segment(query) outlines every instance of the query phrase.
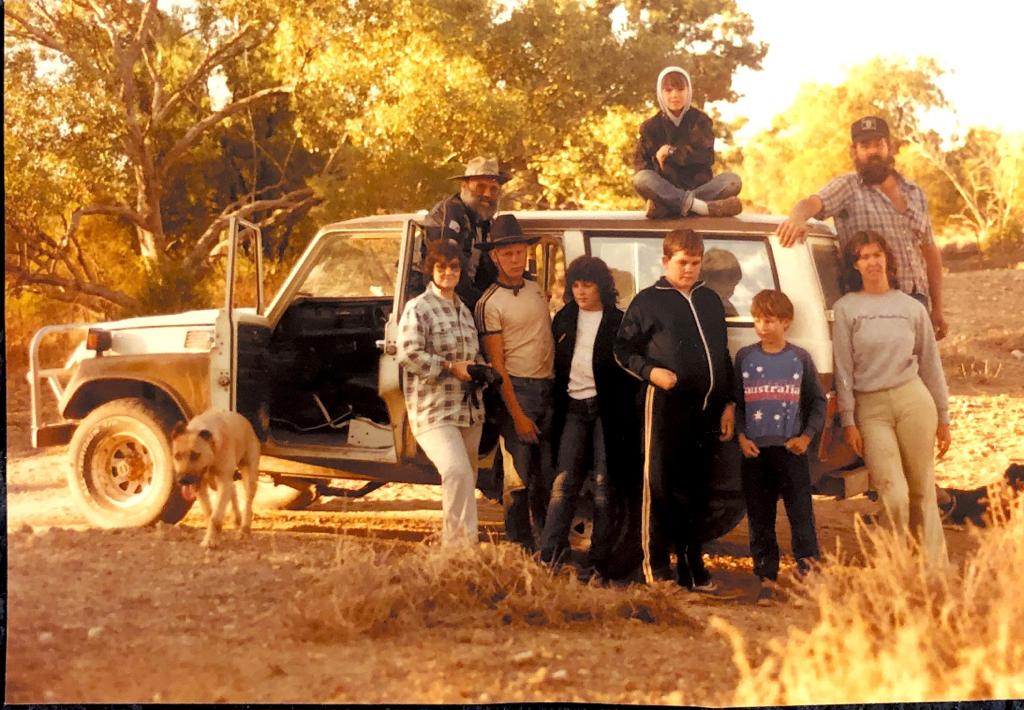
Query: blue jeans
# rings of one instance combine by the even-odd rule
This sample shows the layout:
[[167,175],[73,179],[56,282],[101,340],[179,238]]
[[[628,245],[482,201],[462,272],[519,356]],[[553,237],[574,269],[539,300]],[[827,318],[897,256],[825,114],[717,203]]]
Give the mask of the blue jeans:
[[553,478],[551,443],[552,409],[552,379],[523,378],[512,376],[511,380],[517,401],[525,414],[531,418],[540,431],[537,445],[521,441],[515,430],[514,421],[506,409],[502,414],[500,428],[500,440],[503,459],[503,501],[506,539],[519,544],[531,552],[537,548],[535,538],[543,529]]
[[655,170],[642,170],[636,172],[633,177],[634,187],[641,196],[666,206],[673,214],[678,213],[684,216],[689,213],[694,199],[706,201],[718,200],[738,195],[742,187],[742,182],[739,176],[731,172],[725,172],[713,177],[710,181],[692,190],[678,188]]
[[606,556],[609,520],[609,482],[603,430],[599,414],[597,397],[583,400],[570,399],[565,423],[561,436],[558,457],[557,472],[551,494],[547,517],[541,539],[541,560],[553,563],[569,553],[568,535],[574,516],[577,497],[586,480],[590,468],[592,451],[592,468],[594,472],[594,515],[591,545],[591,560],[601,560]]

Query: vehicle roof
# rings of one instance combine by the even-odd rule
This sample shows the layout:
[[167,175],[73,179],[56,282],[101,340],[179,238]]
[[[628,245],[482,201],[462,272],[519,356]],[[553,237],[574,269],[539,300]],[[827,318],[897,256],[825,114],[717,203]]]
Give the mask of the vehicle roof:
[[[664,230],[670,228],[687,228],[702,232],[761,233],[774,230],[786,217],[781,215],[746,213],[730,218],[698,216],[660,220],[650,220],[640,211],[552,210],[513,210],[505,213],[514,214],[520,222],[524,230],[560,230],[571,229],[594,230],[608,229],[641,231],[648,230]],[[321,231],[337,229],[398,229],[409,219],[421,222],[426,216],[426,210],[415,213],[400,213],[360,217],[328,224]],[[809,220],[808,225],[809,233],[818,236],[835,237],[835,233],[831,226],[818,220]]]

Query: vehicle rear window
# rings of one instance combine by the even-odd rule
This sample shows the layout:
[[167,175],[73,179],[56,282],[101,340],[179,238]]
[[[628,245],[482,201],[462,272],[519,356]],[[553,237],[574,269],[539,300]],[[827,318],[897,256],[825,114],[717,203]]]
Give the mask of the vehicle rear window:
[[[705,251],[701,277],[707,286],[716,291],[722,300],[728,320],[735,322],[751,322],[750,305],[754,295],[764,289],[778,287],[766,242],[760,239],[729,238],[709,235],[704,237]],[[626,308],[636,292],[653,284],[662,274],[662,237],[636,237],[623,235],[619,236],[589,236],[590,254],[602,258],[610,267],[618,290],[620,308]]]
[[831,241],[812,242],[811,251],[824,296],[826,310],[831,310],[835,301],[841,296],[840,279],[840,258],[837,242]]
[[299,289],[299,295],[318,298],[380,298],[393,296],[401,239],[400,234],[385,235],[339,234],[332,237],[320,252],[316,262]]

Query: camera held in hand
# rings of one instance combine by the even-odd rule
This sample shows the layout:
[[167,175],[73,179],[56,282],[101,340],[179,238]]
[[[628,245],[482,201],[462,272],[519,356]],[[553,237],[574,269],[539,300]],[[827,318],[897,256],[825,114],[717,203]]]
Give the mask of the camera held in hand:
[[468,374],[470,375],[473,385],[480,387],[492,385],[497,386],[503,382],[502,376],[493,367],[483,364],[472,364],[467,367]]

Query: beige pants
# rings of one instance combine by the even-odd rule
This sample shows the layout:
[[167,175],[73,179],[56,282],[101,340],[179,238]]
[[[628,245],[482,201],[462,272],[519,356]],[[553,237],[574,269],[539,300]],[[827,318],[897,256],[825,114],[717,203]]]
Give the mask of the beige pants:
[[921,544],[929,563],[937,567],[948,566],[948,555],[937,504],[934,480],[934,457],[937,422],[937,410],[930,393],[921,380],[916,377],[907,383],[890,389],[868,393],[856,392],[855,418],[864,442],[865,462],[869,470],[872,486],[877,492],[891,524],[898,529],[909,529]]

